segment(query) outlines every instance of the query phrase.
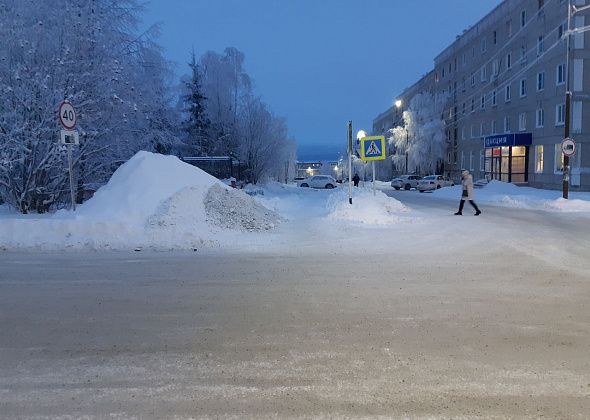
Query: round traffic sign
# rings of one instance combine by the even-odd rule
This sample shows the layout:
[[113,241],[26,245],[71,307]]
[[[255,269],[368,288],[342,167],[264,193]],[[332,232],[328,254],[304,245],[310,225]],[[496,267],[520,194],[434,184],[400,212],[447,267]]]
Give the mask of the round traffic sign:
[[568,157],[574,155],[576,150],[576,145],[573,139],[569,138],[567,138],[562,141],[561,146],[563,154]]
[[64,128],[69,129],[73,129],[76,124],[76,114],[74,109],[70,102],[65,101],[60,104],[58,114],[59,112],[59,119]]

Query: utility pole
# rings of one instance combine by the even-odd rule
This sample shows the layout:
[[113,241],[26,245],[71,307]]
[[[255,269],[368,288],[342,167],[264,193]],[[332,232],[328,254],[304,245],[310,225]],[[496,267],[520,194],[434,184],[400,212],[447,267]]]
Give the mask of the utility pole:
[[[571,31],[571,25],[572,9],[571,0],[568,0],[567,38],[566,43],[566,87],[564,125],[564,140],[570,137],[570,105],[571,101],[570,80],[570,53]],[[570,164],[568,155],[563,154],[563,172],[562,195],[564,199],[568,199],[569,197]]]
[[353,205],[352,204],[352,155],[353,151],[352,128],[352,121],[348,121],[348,147],[349,169],[349,204]]

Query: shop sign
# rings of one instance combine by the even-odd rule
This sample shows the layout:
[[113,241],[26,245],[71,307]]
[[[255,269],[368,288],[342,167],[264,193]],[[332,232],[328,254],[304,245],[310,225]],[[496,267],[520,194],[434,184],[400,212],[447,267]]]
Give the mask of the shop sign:
[[511,146],[532,145],[532,133],[508,133],[504,134],[489,136],[484,138],[484,148],[490,148],[507,146]]

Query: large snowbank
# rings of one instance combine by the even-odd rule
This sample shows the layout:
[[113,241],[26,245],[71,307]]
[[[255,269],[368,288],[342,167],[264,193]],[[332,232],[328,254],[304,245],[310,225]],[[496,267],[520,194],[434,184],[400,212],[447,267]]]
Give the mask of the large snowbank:
[[272,228],[280,222],[280,216],[261,205],[242,191],[233,190],[200,169],[182,162],[175,157],[139,152],[115,172],[109,182],[75,212],[61,211],[53,215],[8,216],[0,219],[0,247],[39,247],[45,249],[77,248],[120,249],[147,247],[162,249],[178,248],[185,249],[234,244],[238,235],[246,231],[260,231]]
[[[475,189],[475,201],[485,203],[506,207],[530,209],[565,212],[590,212],[590,193],[580,192],[569,192],[570,199],[566,200],[562,198],[562,192],[557,190],[545,190],[528,187],[520,187],[513,184],[493,180],[482,188]],[[461,196],[461,185],[444,188],[433,192],[434,196],[445,199],[459,200]]]

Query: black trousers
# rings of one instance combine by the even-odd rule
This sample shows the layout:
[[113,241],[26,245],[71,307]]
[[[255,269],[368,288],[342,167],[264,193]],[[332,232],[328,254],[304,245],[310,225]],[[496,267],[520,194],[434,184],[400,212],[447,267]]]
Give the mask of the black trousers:
[[[464,207],[465,201],[464,199],[461,199],[458,213],[462,213]],[[477,211],[475,212],[479,212],[479,209],[473,200],[469,200],[470,205]]]

